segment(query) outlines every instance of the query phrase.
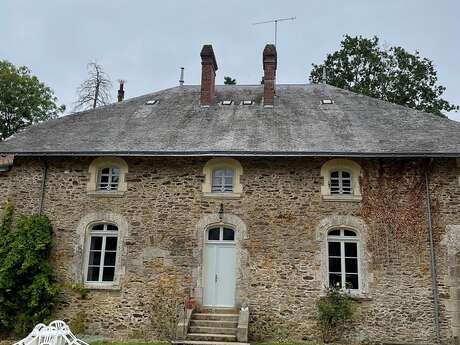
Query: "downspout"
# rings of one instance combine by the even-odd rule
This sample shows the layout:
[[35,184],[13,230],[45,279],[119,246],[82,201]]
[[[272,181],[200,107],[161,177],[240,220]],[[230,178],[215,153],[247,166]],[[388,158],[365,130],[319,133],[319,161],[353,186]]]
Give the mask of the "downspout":
[[438,287],[437,282],[436,255],[434,246],[433,233],[432,217],[431,202],[431,198],[429,184],[429,170],[434,160],[431,158],[425,170],[425,180],[426,196],[427,218],[431,261],[431,267],[432,289],[433,300],[434,306],[435,328],[437,343],[441,345],[440,325],[439,306]]
[[44,160],[41,160],[43,164],[43,172],[41,188],[40,192],[39,207],[39,212],[38,212],[40,215],[43,214],[43,209],[44,201],[46,186],[48,170],[48,164],[46,159],[42,159]]

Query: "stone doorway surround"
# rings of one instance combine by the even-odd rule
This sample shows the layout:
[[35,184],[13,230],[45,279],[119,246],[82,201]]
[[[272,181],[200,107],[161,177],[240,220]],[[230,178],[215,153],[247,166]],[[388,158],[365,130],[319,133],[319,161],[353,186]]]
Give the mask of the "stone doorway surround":
[[452,336],[458,339],[460,338],[460,224],[456,225],[446,225],[446,232],[441,243],[446,247],[446,261],[447,267],[445,280],[449,290],[449,299],[446,305],[446,311],[451,321],[451,325]]
[[249,238],[246,224],[238,216],[231,214],[223,214],[220,218],[218,213],[204,215],[197,223],[196,228],[196,234],[197,246],[193,251],[193,256],[195,264],[192,270],[192,287],[191,291],[192,297],[196,298],[197,302],[202,306],[203,298],[203,286],[204,282],[203,277],[204,251],[206,231],[211,227],[216,226],[228,226],[235,230],[235,245],[236,267],[235,305],[238,307],[242,304],[247,301],[248,291],[248,274],[249,254],[247,249],[243,246],[243,242]]

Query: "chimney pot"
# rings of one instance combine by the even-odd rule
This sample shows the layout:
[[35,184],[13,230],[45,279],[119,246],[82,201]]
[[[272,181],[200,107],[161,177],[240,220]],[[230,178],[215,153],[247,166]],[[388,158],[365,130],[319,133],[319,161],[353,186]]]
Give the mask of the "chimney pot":
[[274,105],[275,88],[276,80],[277,58],[277,54],[276,47],[272,44],[267,44],[264,49],[263,54],[263,60],[264,78],[263,76],[264,84],[264,106],[271,107]]
[[120,80],[119,83],[118,98],[118,102],[122,102],[124,99],[124,85],[125,81],[124,80]]
[[201,91],[201,106],[207,106],[211,105],[215,95],[215,80],[216,72],[218,68],[215,56],[212,45],[203,45],[202,49],[200,54],[202,62],[202,68]]

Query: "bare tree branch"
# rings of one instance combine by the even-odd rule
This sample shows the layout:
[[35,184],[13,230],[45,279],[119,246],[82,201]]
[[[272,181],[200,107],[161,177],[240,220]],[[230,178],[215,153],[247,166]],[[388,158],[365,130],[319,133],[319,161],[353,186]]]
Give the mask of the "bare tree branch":
[[91,62],[87,64],[88,78],[84,81],[81,84],[77,89],[77,100],[74,104],[74,110],[78,110],[93,109],[97,107],[109,104],[112,102],[111,97],[112,82],[107,74],[103,69],[103,67],[95,62]]

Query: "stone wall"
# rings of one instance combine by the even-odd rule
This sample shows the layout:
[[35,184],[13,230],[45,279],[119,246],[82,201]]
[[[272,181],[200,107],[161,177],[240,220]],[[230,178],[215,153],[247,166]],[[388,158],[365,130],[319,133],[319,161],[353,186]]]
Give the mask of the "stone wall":
[[[152,329],[151,316],[164,301],[159,292],[183,301],[190,294],[196,296],[200,294],[201,234],[196,225],[214,217],[223,203],[226,217],[243,222],[247,233],[237,239],[241,257],[238,278],[237,300],[249,302],[251,314],[251,330],[254,336],[268,328],[275,328],[278,336],[286,336],[297,339],[318,338],[318,329],[315,322],[316,302],[324,288],[321,247],[325,244],[317,237],[317,226],[329,217],[346,216],[364,223],[363,209],[366,205],[365,189],[379,182],[376,171],[383,164],[394,164],[387,160],[356,160],[366,172],[372,170],[363,189],[363,202],[322,201],[320,169],[326,159],[288,158],[241,158],[243,194],[241,198],[234,200],[218,200],[206,198],[201,191],[203,180],[202,170],[207,158],[125,158],[129,168],[127,176],[128,190],[123,197],[102,198],[87,194],[88,168],[93,158],[48,158],[49,171],[43,209],[54,223],[55,235],[53,262],[64,290],[56,317],[71,320],[79,310],[86,312],[88,332],[116,338],[137,337],[155,338],[159,333]],[[368,294],[358,302],[357,317],[347,336],[360,341],[415,342],[430,344],[434,342],[434,320],[428,243],[416,254],[409,242],[403,244],[397,253],[377,262],[366,247]],[[124,242],[124,268],[119,290],[93,290],[84,301],[69,287],[81,278],[81,243],[77,229],[82,219],[93,212],[111,212],[126,220],[128,227]],[[460,173],[453,159],[436,160],[433,166],[431,188],[435,206],[435,236],[439,267],[438,273],[441,301],[442,335],[445,340],[452,336],[451,292],[457,279],[448,279],[447,241],[443,242],[446,226],[460,224],[460,188],[457,177]],[[43,171],[40,160],[29,158],[16,158],[12,171],[0,174],[0,203],[9,199],[14,202],[18,211],[28,213],[37,212]],[[401,208],[408,192],[401,188]],[[375,231],[368,224],[363,231]],[[411,164],[406,164],[405,169],[411,172]]]

